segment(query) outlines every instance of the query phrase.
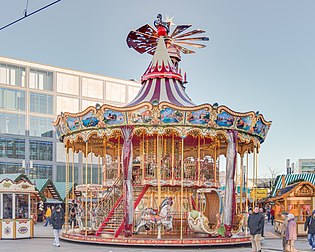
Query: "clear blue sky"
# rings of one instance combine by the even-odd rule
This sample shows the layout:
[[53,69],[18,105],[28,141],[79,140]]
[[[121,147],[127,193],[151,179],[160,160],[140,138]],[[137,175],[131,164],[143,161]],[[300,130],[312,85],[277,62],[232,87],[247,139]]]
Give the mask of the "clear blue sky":
[[[57,4],[14,25],[0,32],[0,55],[8,57],[94,73],[125,79],[134,78],[138,80],[150,62],[151,55],[141,55],[126,46],[126,37],[131,29],[136,29],[147,23],[152,24],[158,13],[173,17],[175,24],[193,24],[193,28],[200,28],[206,30],[210,40],[207,48],[201,49],[194,55],[183,55],[181,66],[187,73],[188,83],[187,92],[196,104],[217,102],[237,111],[243,112],[252,110],[261,112],[267,120],[272,120],[273,124],[259,155],[259,175],[264,177],[268,166],[284,171],[286,157],[295,162],[299,158],[315,158],[314,109],[315,75],[315,1],[311,0],[268,0],[262,1],[248,0],[228,1],[224,0],[184,1],[144,1],[63,0]],[[22,16],[27,0],[2,0],[0,4],[0,27]],[[28,13],[52,1],[42,0],[30,0]]]

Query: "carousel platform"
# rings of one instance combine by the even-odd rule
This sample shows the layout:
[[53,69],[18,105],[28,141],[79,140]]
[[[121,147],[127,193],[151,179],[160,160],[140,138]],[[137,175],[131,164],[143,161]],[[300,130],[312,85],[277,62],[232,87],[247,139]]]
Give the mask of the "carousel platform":
[[74,242],[87,243],[103,245],[133,246],[156,247],[191,247],[210,246],[214,246],[245,245],[250,244],[250,236],[237,236],[229,238],[217,238],[201,237],[192,235],[188,236],[184,236],[183,239],[179,239],[178,235],[169,236],[165,235],[162,239],[157,239],[156,236],[139,235],[129,238],[125,238],[122,236],[117,238],[113,238],[109,235],[100,237],[92,236],[86,236],[78,234],[62,233],[61,239]]

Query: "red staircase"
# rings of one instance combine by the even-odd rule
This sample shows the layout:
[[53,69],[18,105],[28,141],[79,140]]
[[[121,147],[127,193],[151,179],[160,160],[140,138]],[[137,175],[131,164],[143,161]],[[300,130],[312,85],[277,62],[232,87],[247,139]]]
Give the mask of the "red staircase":
[[[124,226],[124,206],[123,195],[120,196],[120,197],[105,219],[100,226],[96,233],[96,236],[100,236],[102,234],[112,234],[117,238],[122,231]],[[136,199],[134,203],[134,209],[137,207],[147,190],[149,186],[145,185],[146,186],[135,186],[133,187],[134,191],[134,195]]]
[[[149,186],[147,185],[144,186],[134,186],[134,195],[137,195],[137,198],[135,202],[134,203],[134,211],[138,205],[146,192]],[[123,229],[124,225],[124,221],[122,221],[122,222],[118,228],[115,232],[114,235],[116,239],[119,236]],[[136,192],[140,192],[139,194]]]

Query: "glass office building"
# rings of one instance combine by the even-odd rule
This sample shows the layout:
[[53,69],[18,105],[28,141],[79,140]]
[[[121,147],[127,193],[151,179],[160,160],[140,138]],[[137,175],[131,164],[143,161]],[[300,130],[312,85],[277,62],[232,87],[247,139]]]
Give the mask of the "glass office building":
[[[24,61],[1,57],[0,58],[0,173],[17,173],[22,172],[28,174],[32,178],[50,178],[56,181],[65,181],[66,154],[62,143],[57,139],[52,127],[52,123],[60,112],[79,112],[91,105],[106,103],[121,106],[132,100],[139,91],[140,83],[132,81],[117,79],[104,76]],[[75,172],[74,177],[75,181],[80,183],[84,172],[79,164],[83,154],[73,155]],[[97,157],[93,162],[97,174]]]

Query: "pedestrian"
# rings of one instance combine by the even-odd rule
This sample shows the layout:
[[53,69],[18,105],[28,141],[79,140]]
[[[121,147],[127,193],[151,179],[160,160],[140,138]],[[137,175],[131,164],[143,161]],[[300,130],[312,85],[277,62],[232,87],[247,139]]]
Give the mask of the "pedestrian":
[[62,225],[63,225],[65,220],[64,216],[64,212],[60,210],[62,209],[61,208],[59,205],[55,207],[55,210],[52,215],[51,220],[53,227],[54,237],[54,241],[53,245],[59,247],[60,247],[59,239],[59,235],[61,228],[62,230]]
[[46,221],[44,225],[46,228],[46,226],[51,224],[51,216],[52,212],[50,206],[47,206],[45,214]]
[[273,208],[271,206],[270,213],[271,225],[274,225],[275,212]]
[[268,207],[267,209],[267,213],[268,223],[270,223],[271,218],[271,214],[270,213],[271,207]]
[[314,252],[315,250],[315,210],[313,210],[312,215],[307,217],[307,218],[304,225],[304,230],[307,231],[308,231],[308,240],[309,244]]
[[259,211],[263,216],[263,221],[264,219],[263,224],[261,235],[263,237],[265,237],[264,234],[265,218],[264,209],[262,208],[260,208]]
[[297,238],[296,223],[294,219],[295,218],[293,214],[288,214],[288,218],[287,216],[288,222],[286,230],[286,250],[284,251],[291,252],[295,252],[297,251],[294,245],[294,242]]
[[73,203],[70,210],[70,220],[69,220],[71,228],[72,228],[73,231],[74,229],[74,228],[76,225],[76,211],[77,205],[74,203]]
[[286,249],[286,243],[287,245],[286,236],[286,231],[288,223],[288,214],[287,212],[283,212],[281,215],[282,219],[283,219],[283,223],[281,229],[282,242],[283,250],[284,252]]
[[249,215],[248,221],[248,225],[250,232],[252,247],[252,251],[255,252],[261,252],[261,234],[264,223],[264,217],[259,211],[259,210],[258,206],[255,206],[254,211],[253,213]]

